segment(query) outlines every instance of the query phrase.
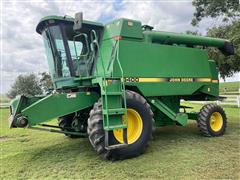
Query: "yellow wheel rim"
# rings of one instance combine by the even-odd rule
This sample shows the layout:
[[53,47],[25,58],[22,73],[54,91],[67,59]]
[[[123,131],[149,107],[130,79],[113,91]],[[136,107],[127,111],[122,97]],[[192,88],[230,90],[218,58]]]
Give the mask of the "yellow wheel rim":
[[[138,112],[133,109],[129,108],[127,109],[128,121],[127,136],[128,144],[131,144],[137,141],[141,134],[143,129],[143,126],[142,119]],[[117,129],[113,131],[114,137],[121,143],[123,143],[123,130],[121,129]],[[123,117],[123,121],[124,123],[125,116],[124,114]]]
[[210,126],[212,130],[216,132],[220,130],[222,128],[223,124],[223,120],[222,116],[219,112],[215,112],[211,115],[210,120]]

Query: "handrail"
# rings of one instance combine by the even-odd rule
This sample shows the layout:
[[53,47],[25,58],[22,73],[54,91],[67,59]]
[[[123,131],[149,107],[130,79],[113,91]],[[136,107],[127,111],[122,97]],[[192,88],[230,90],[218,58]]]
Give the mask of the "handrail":
[[[87,39],[87,34],[83,33],[82,33],[75,35],[73,38],[74,46],[76,57],[82,57],[81,56],[83,57],[88,55],[89,53],[89,47]],[[87,50],[86,54],[81,55],[81,54],[78,56],[77,54],[77,50],[75,42],[75,40],[77,37],[81,37],[79,36],[83,36],[86,44]]]
[[118,41],[116,41],[113,48],[110,58],[111,58],[108,65],[107,70],[109,70],[111,66],[114,61],[114,58],[116,54],[117,49]]
[[91,30],[90,32],[90,36],[92,43],[95,39],[98,43],[98,38],[95,30]]
[[[107,89],[106,86],[107,86],[106,82],[107,84],[106,79],[106,73],[104,64],[101,51],[100,52],[98,41],[96,41],[96,45],[99,50],[99,51],[101,62],[102,67],[103,71],[103,76],[102,87],[105,92],[106,93]],[[104,108],[108,109],[107,98],[107,97],[105,94],[105,106],[107,106]],[[97,37],[97,36],[93,31],[93,30],[92,29],[91,33],[93,32],[94,36]],[[107,124],[109,124],[109,119],[107,115]],[[92,35],[91,38],[92,40]]]
[[[91,55],[89,61],[87,62],[87,66],[91,65],[90,69],[91,67],[92,69],[92,64],[94,60],[97,56],[96,57],[97,53],[98,52],[99,52],[98,38],[95,30],[91,30],[90,33],[90,41],[91,39],[90,45],[90,49],[93,54]],[[97,48],[97,50],[95,50],[94,44]]]
[[116,46],[117,51],[117,55],[116,57],[121,73],[121,79],[122,87],[124,94],[123,92],[124,100],[124,109],[126,110],[125,115],[126,113],[126,124],[128,124],[127,108],[126,99],[126,92],[125,88],[124,75],[123,71],[119,58],[119,47],[118,49],[119,45],[119,39],[117,42],[117,48]]
[[119,40],[117,40],[117,45],[116,49],[117,53],[117,57],[116,55],[117,58],[116,58],[120,69],[122,78],[123,78],[123,70],[121,64],[119,60],[119,49],[118,51],[119,44]]

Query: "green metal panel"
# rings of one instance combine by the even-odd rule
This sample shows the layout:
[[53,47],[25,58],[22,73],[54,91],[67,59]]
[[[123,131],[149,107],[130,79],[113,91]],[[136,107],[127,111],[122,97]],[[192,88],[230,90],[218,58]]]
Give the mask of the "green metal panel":
[[188,116],[186,113],[177,113],[175,112],[159,99],[157,98],[148,98],[149,102],[153,105],[159,110],[167,116],[172,120],[175,121],[184,126],[187,124]]
[[141,26],[141,22],[134,20],[127,19],[121,18],[123,19],[118,19],[112,22],[105,25],[105,31],[103,39],[104,40],[118,36],[133,38],[138,39],[143,39],[143,35]]
[[74,81],[74,78],[72,77],[62,77],[64,78],[60,78],[54,79],[54,83],[57,89],[59,89],[60,87],[62,88],[66,88],[64,89],[69,88],[79,86],[79,83]]
[[212,75],[213,79],[217,79],[216,80],[218,79],[218,71],[216,67],[216,62],[213,60],[209,60],[209,63]]
[[202,93],[207,94],[212,96],[216,96],[217,99],[219,92],[219,83],[209,83],[209,85],[205,85],[201,87],[198,91]]
[[16,97],[10,102],[11,112],[11,114],[14,116],[21,112],[21,110],[27,107],[37,101],[45,97],[46,96],[39,96],[31,97],[27,97],[23,95],[20,95]]
[[126,83],[126,85],[130,85],[135,86],[145,95],[143,96],[166,96],[185,95],[191,95],[199,89],[206,83],[194,82],[157,82],[151,83],[146,82],[142,83],[137,82],[135,83]]
[[10,102],[11,114],[15,116],[16,114],[20,112],[21,109],[19,108],[23,106],[21,105],[23,101],[24,96],[19,96],[21,95],[17,96]]
[[[154,115],[155,125],[158,127],[163,126],[176,124],[176,121],[174,121],[161,111],[153,105],[150,102],[152,110],[154,111]],[[161,101],[168,107],[176,114],[180,112],[179,110],[180,104],[180,100],[178,96],[163,96],[165,97],[160,97]]]
[[[181,95],[189,95],[194,93],[205,85],[210,86],[215,85],[211,81],[217,77],[212,75],[212,69],[210,69],[207,53],[205,51],[198,49],[157,44],[152,44],[140,42],[121,40],[119,44],[119,57],[124,73],[124,75],[127,79],[126,85],[133,86],[137,86],[140,91],[146,96],[158,96]],[[114,77],[120,76],[120,70],[116,61],[112,70]],[[149,77],[149,81],[138,82],[140,81],[134,81],[134,78],[141,78],[145,80]],[[217,92],[212,88],[213,90],[209,93],[215,96]],[[160,78],[159,82],[154,82],[154,78]],[[208,82],[204,82],[205,77],[210,81]],[[181,77],[181,82],[177,81]]]
[[91,106],[97,101],[99,97],[97,93],[91,92],[78,92],[76,93],[56,93],[48,96],[34,103],[21,111],[22,115],[26,117],[27,117],[30,126],[32,126],[40,123],[46,121],[50,120],[54,118],[66,115],[80,110]]
[[[121,40],[119,46],[119,57],[122,67],[124,70],[124,77],[211,77],[207,54],[205,51],[199,49],[189,48],[177,46],[173,46],[157,44],[152,44],[140,42]],[[116,63],[114,71],[114,76],[116,76],[118,72],[118,68]]]
[[110,67],[108,67],[111,60],[111,58],[115,58],[116,57],[112,57],[112,52],[113,54],[114,49],[116,46],[116,42],[112,39],[108,39],[103,41],[101,46],[100,49],[100,53],[101,51],[99,58],[97,62],[97,70],[95,71],[95,75],[98,76],[103,76],[104,73],[102,65],[102,62],[104,66],[106,71],[106,75],[109,76],[111,75],[112,71],[112,66]]

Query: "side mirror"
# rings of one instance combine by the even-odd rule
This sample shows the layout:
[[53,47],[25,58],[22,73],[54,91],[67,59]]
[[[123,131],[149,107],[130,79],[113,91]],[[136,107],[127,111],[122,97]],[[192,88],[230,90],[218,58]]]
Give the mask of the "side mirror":
[[81,12],[79,12],[75,14],[74,24],[73,29],[75,31],[80,31],[80,30],[82,26],[83,17],[83,13]]

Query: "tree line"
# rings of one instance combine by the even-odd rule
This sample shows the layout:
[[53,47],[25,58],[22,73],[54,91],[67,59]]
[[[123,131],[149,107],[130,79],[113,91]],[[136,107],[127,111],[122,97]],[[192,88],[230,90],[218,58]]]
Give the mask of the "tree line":
[[[199,23],[205,18],[212,18],[220,24],[215,26],[208,29],[206,36],[218,38],[228,39],[234,44],[235,54],[230,56],[224,56],[218,49],[214,48],[207,48],[208,52],[210,58],[216,61],[216,64],[219,70],[221,78],[225,79],[227,77],[231,77],[235,73],[240,71],[240,9],[239,0],[194,0],[192,3],[195,8],[195,10],[191,24],[194,26],[198,27]],[[199,33],[195,32],[190,32],[186,32],[189,33],[200,35]]]

